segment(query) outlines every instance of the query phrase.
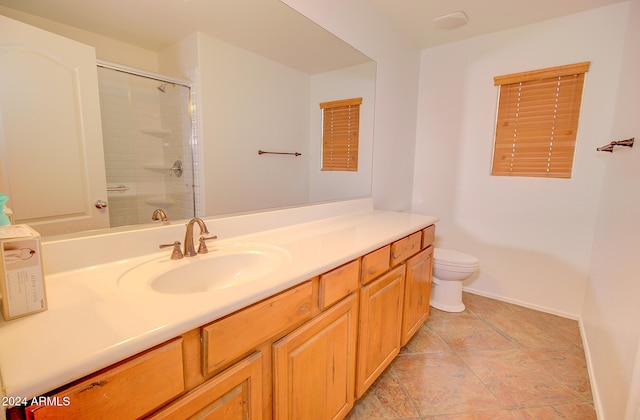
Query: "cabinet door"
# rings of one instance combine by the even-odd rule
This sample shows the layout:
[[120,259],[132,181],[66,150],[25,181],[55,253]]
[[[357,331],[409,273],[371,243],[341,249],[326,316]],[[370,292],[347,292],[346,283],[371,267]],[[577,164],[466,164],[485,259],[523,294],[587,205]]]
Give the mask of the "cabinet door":
[[152,419],[174,419],[178,420],[195,418],[199,419],[220,420],[254,420],[262,418],[262,395],[263,391],[262,374],[263,353],[257,352],[216,376],[150,417]]
[[358,369],[356,390],[359,399],[367,389],[390,363],[399,352],[402,317],[402,301],[404,289],[405,265],[400,265],[368,285],[361,288],[360,295],[359,335],[358,348]]
[[354,399],[357,327],[357,295],[351,295],[309,322],[274,344],[273,350],[274,364],[274,419],[312,420],[342,419],[353,406]]
[[408,260],[406,264],[406,274],[403,310],[402,336],[401,345],[404,346],[426,320],[429,314],[433,247],[432,245]]

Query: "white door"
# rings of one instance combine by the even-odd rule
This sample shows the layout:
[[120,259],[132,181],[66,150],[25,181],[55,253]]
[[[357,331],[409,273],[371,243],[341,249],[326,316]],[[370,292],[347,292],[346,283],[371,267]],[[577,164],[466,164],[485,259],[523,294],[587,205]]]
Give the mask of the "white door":
[[93,48],[0,15],[0,191],[9,196],[8,206],[13,210],[16,223],[26,223],[44,235],[60,234],[109,227],[108,208],[96,208],[96,201],[107,199],[95,51]]

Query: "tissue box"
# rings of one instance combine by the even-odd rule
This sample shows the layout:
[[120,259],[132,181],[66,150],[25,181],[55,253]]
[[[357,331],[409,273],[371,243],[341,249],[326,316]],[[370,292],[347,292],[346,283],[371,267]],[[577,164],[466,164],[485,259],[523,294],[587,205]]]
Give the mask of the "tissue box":
[[7,225],[0,227],[0,287],[1,299],[0,304],[3,316],[7,320],[46,310],[47,304],[41,253],[40,234],[26,225]]

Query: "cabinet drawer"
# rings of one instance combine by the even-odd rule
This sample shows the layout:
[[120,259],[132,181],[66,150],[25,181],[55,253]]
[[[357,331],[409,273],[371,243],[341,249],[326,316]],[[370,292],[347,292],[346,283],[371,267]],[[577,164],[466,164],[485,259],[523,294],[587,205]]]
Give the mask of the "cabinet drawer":
[[395,266],[415,254],[421,249],[422,239],[422,231],[419,231],[395,242],[391,246],[391,266]]
[[422,249],[426,249],[429,245],[433,245],[433,241],[435,241],[436,237],[436,225],[432,225],[430,226],[425,227],[427,228],[422,229]]
[[[182,339],[177,339],[103,371],[51,396],[61,404],[26,407],[27,418],[42,419],[65,418],[69,419],[92,418],[137,418],[159,407],[184,391],[182,353]],[[64,406],[66,400],[68,405]]]
[[345,297],[358,289],[358,280],[360,269],[360,263],[358,259],[346,264],[320,276],[319,291],[319,307],[321,311],[329,306]]
[[251,352],[259,345],[270,339],[275,338],[280,334],[311,318],[312,310],[312,282],[308,282],[242,310],[202,328],[203,334],[203,373],[208,376]]
[[423,230],[423,234],[422,249],[424,249],[433,244],[433,243],[435,239],[435,225],[431,225],[424,229]]
[[390,260],[391,246],[389,245],[365,255],[362,260],[362,276],[361,281],[363,285],[368,283],[380,275],[389,270],[390,266]]

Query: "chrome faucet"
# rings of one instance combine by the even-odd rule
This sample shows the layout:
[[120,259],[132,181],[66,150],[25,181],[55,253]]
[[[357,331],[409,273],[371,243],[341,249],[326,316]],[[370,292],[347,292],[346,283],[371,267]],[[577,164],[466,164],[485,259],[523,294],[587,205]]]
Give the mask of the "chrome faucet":
[[[186,231],[184,243],[184,251],[183,253],[185,257],[189,257],[197,255],[199,253],[207,253],[208,251],[204,242],[208,239],[213,239],[217,238],[216,236],[208,237],[204,236],[210,234],[203,220],[197,217],[195,217],[188,222],[186,227]],[[197,252],[195,249],[193,238],[193,225],[197,223],[200,228],[200,246]]]

